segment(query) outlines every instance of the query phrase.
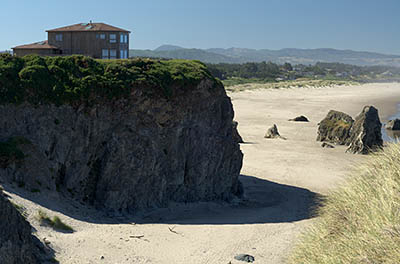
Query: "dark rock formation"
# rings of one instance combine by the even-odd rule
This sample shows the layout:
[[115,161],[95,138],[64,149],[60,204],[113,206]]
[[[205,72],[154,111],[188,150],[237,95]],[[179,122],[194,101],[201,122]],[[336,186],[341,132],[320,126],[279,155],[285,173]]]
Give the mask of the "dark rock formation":
[[366,154],[372,151],[382,148],[383,144],[381,129],[382,125],[378,115],[378,111],[375,107],[371,106],[365,106],[360,114],[356,118],[350,132],[350,145],[347,151],[353,153],[357,153]]
[[393,120],[389,120],[386,125],[385,128],[389,130],[400,130],[400,119],[395,119]]
[[321,147],[326,148],[336,148],[334,146],[328,143],[324,142],[321,144]]
[[302,122],[309,122],[308,118],[302,115],[297,117],[296,117],[292,119],[287,120],[289,121]]
[[248,262],[246,263],[251,263],[255,261],[255,258],[253,256],[246,254],[240,254],[234,257],[234,258],[239,261]]
[[278,131],[278,129],[275,123],[273,126],[268,129],[264,137],[265,138],[277,138],[281,137]]
[[240,143],[244,143],[244,142],[237,129],[238,123],[239,122],[233,121],[232,124],[232,135],[235,142]]
[[38,246],[38,240],[31,235],[31,227],[29,224],[16,209],[4,196],[0,189],[0,264],[9,264],[30,263],[34,264],[39,263],[44,263],[40,260],[43,258],[41,249]]
[[176,92],[169,98],[155,95],[147,96],[144,89],[132,90],[129,98],[114,99],[101,104],[87,105],[72,105],[64,104],[57,106],[52,104],[34,105],[26,103],[20,105],[8,104],[0,105],[0,142],[7,142],[16,137],[26,139],[14,146],[25,154],[21,160],[10,159],[5,155],[5,167],[0,169],[0,179],[23,183],[26,188],[47,188],[104,209],[132,212],[136,209],[167,206],[170,201],[179,202],[189,202],[221,199],[228,200],[242,191],[238,178],[241,169],[243,156],[237,143],[233,138],[232,131],[233,110],[231,102],[222,85],[213,79],[205,78],[197,85]]
[[350,130],[352,126],[354,121],[351,116],[339,111],[331,110],[328,114],[319,124],[317,141],[326,141],[332,143],[343,145],[348,145],[350,142]]

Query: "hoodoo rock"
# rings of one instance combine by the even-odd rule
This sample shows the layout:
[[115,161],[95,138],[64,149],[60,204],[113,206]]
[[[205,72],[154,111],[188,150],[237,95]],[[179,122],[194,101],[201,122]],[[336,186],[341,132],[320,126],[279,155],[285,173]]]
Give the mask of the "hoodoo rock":
[[239,122],[233,121],[232,124],[232,135],[234,139],[235,142],[240,143],[244,143],[244,142],[242,138],[237,129],[238,123]]
[[341,145],[346,145],[350,144],[350,130],[352,126],[354,121],[352,117],[342,112],[337,111],[333,110],[330,110],[326,117],[319,123],[317,141],[325,141]]
[[371,151],[374,151],[382,148],[383,144],[381,129],[382,125],[379,118],[378,111],[375,107],[371,106],[365,106],[360,114],[356,118],[350,132],[350,145],[347,151],[352,153],[356,153],[367,154]]
[[[29,63],[23,62],[32,58],[7,57],[7,63],[15,62],[15,71],[21,73],[16,75],[12,84],[3,88],[0,92],[22,87],[18,92],[18,104],[14,103],[13,96],[1,97],[0,114],[0,141],[7,145],[8,152],[0,158],[0,179],[4,181],[23,182],[26,188],[46,189],[110,211],[133,212],[140,208],[166,207],[171,202],[188,202],[231,199],[242,191],[239,179],[243,156],[239,145],[232,135],[232,122],[234,114],[231,102],[221,82],[213,78],[204,65],[198,62],[175,60],[160,61],[154,60],[132,60],[124,62],[103,63],[81,56],[47,58],[34,57]],[[20,69],[23,65],[33,65],[38,62],[38,66],[30,66]]]
[[389,120],[386,125],[385,128],[389,130],[400,130],[400,119],[395,119],[393,120]]
[[1,190],[0,191],[0,263],[4,264],[27,263],[42,263],[41,260],[43,258],[41,250],[38,246],[39,241],[31,235],[31,227],[29,224],[13,205],[5,198]]

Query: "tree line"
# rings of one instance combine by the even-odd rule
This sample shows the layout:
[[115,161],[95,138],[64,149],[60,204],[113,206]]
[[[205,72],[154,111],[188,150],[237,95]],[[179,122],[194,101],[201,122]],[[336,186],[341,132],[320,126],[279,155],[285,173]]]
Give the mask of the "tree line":
[[285,63],[281,65],[271,62],[262,62],[258,63],[254,62],[247,62],[249,63],[237,64],[222,63],[216,64],[207,64],[207,66],[212,75],[222,80],[225,80],[231,78],[242,78],[247,79],[254,78],[268,80],[274,80],[278,78],[289,79],[294,79],[304,77],[321,77],[334,76],[342,78],[355,78],[363,76],[377,77],[375,76],[389,72],[394,75],[400,75],[400,68],[388,66],[361,66],[339,63],[333,63],[319,62],[314,65],[305,65],[303,64],[293,65],[289,63]]

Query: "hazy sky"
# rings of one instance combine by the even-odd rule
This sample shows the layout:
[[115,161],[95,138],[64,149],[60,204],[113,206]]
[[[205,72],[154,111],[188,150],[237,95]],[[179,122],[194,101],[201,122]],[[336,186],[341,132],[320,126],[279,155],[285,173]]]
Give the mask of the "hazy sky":
[[95,0],[66,0],[60,1],[48,0],[0,0],[0,50],[9,49],[14,46],[44,40],[48,37],[45,30],[82,22],[105,22],[132,31],[129,48],[140,49],[153,49],[163,44],[172,44],[190,48],[235,47],[263,49],[300,48],[331,48],[373,51],[391,54],[400,54],[400,0],[153,0],[117,0],[113,1]]

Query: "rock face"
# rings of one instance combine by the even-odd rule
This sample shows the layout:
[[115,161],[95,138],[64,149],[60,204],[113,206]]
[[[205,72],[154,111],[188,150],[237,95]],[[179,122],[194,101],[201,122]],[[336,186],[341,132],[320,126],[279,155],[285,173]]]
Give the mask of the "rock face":
[[0,263],[5,264],[30,263],[42,263],[41,260],[42,257],[39,249],[37,246],[38,241],[35,241],[31,233],[31,227],[14,207],[3,195],[2,191],[0,191]]
[[145,96],[142,89],[134,90],[128,99],[111,100],[108,104],[86,106],[56,105],[6,104],[0,106],[0,143],[17,137],[25,140],[15,145],[24,155],[23,159],[11,158],[0,170],[0,179],[23,183],[26,188],[46,188],[64,195],[68,195],[92,205],[113,211],[134,212],[136,209],[167,206],[169,202],[189,202],[221,199],[228,200],[241,191],[241,185],[238,179],[241,169],[243,156],[238,145],[233,136],[232,122],[234,113],[230,99],[226,94],[223,85],[211,79],[204,79],[196,86],[168,98]]
[[296,117],[292,119],[287,120],[289,121],[302,122],[309,122],[308,118],[302,115],[297,117]]
[[385,128],[391,130],[400,130],[400,119],[395,119],[393,120],[389,120],[386,125]]
[[350,145],[347,151],[353,153],[357,153],[366,154],[370,152],[381,148],[383,145],[381,130],[382,125],[378,115],[378,111],[375,107],[371,106],[365,106],[362,112],[357,116],[353,125],[350,132]]
[[350,130],[352,126],[354,121],[351,116],[339,111],[331,110],[328,114],[319,124],[317,141],[325,141],[341,145],[350,145]]
[[244,142],[237,129],[238,123],[239,122],[233,121],[232,124],[232,135],[235,142],[240,143],[244,143]]
[[273,126],[268,129],[264,137],[265,138],[277,138],[281,137],[278,131],[278,129],[275,123]]

